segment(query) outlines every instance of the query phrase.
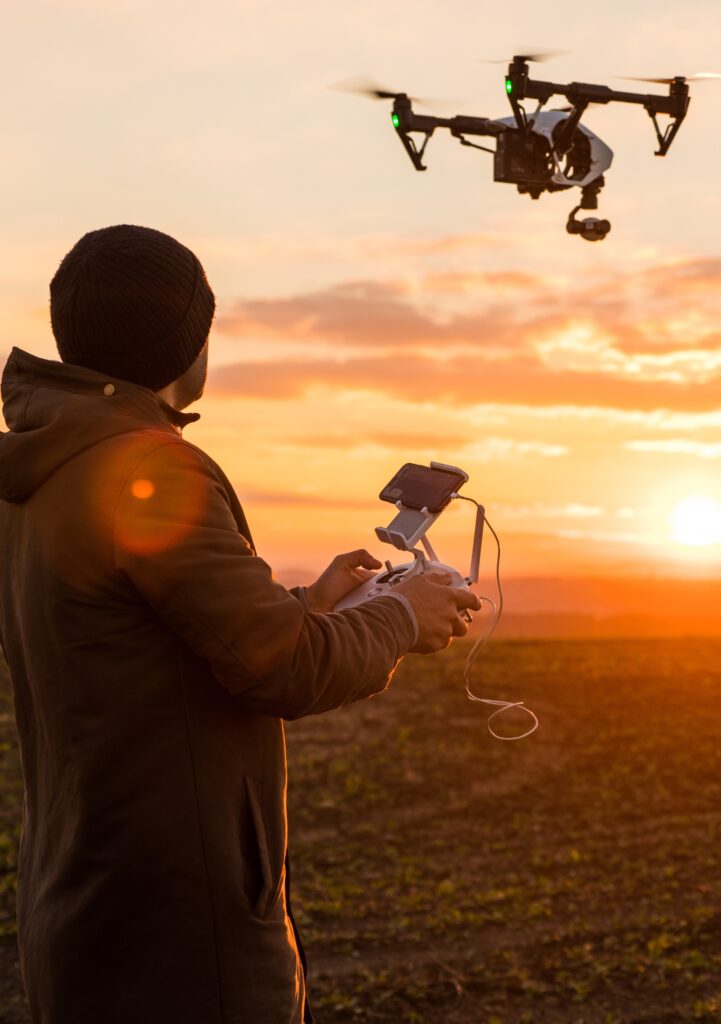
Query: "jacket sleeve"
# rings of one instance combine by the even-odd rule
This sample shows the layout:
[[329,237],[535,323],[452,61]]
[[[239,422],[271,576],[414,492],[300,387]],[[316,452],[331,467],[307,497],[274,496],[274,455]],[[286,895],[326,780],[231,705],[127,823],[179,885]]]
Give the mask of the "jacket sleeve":
[[400,602],[388,597],[378,598],[356,609],[326,614],[307,612],[299,599],[274,580],[269,564],[259,558],[239,531],[225,488],[199,450],[175,438],[145,454],[122,486],[113,521],[114,564],[161,619],[191,650],[208,661],[216,678],[248,710],[289,719],[332,709],[384,690],[396,666],[415,641],[415,626]]

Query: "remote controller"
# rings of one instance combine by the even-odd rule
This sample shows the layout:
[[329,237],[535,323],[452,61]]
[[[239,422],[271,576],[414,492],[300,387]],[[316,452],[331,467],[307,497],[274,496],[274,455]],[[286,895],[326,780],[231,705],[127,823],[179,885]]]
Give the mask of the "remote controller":
[[[426,535],[427,531],[450,501],[457,496],[457,490],[469,478],[465,472],[455,467],[433,461],[428,468],[407,463],[381,493],[380,498],[396,505],[397,515],[388,527],[376,527],[376,534],[380,540],[413,555],[413,561],[394,566],[387,559],[383,570],[361,584],[347,595],[333,609],[339,611],[355,607],[369,600],[392,593],[394,587],[413,576],[433,572],[444,572],[450,575],[450,587],[467,589],[478,580],[481,545],[485,514],[483,506],[478,504],[470,570],[465,577],[454,567],[440,561]],[[473,621],[470,613],[466,608],[461,614],[466,621]],[[426,555],[415,546],[420,540]]]
[[[478,582],[482,539],[485,521],[485,507],[474,500],[458,494],[458,490],[468,479],[468,475],[457,467],[431,461],[429,467],[407,462],[380,493],[379,498],[396,506],[397,514],[388,527],[375,527],[378,539],[413,555],[413,561],[394,566],[387,559],[384,569],[359,585],[334,606],[335,612],[350,609],[376,598],[392,594],[395,587],[414,576],[435,572],[444,572],[450,575],[449,586],[470,589],[471,585]],[[497,625],[503,605],[499,572],[500,556],[500,543],[495,532],[489,525],[498,545],[498,558],[496,570],[499,598],[498,607],[491,598],[482,598],[484,605],[491,604],[494,614],[473,644],[465,662],[464,677],[468,699],[494,707],[487,724],[491,735],[500,740],[518,740],[530,735],[538,726],[538,717],[521,701],[512,702],[478,696],[470,688],[469,673],[481,649],[486,645]],[[425,533],[451,501],[460,497],[473,502],[476,506],[475,528],[469,573],[465,577],[454,567],[440,561]],[[510,710],[524,713],[532,719],[531,727],[519,735],[505,735],[494,731],[491,723],[500,715]],[[459,614],[470,623],[472,618],[467,608]],[[415,546],[420,541],[423,551]]]

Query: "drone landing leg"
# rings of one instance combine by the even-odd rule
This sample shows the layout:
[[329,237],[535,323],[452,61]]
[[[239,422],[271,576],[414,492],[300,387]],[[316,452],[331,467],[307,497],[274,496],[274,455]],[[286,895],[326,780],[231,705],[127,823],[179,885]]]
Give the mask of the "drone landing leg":
[[425,133],[424,140],[419,150],[414,140],[404,129],[396,128],[397,132],[416,170],[420,171],[424,171],[428,168],[423,164],[422,160],[428,141],[433,133],[433,129]]
[[646,108],[653,122],[657,138],[659,145],[659,149],[655,151],[655,155],[660,156],[664,156],[670,147],[680,127],[681,119],[677,118],[667,125],[664,131],[662,132],[658,123],[657,116],[653,110]]

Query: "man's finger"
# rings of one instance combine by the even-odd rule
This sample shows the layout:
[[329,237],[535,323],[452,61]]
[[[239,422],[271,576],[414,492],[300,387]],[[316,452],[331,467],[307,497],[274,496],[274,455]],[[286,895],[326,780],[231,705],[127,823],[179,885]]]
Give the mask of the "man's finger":
[[336,557],[350,568],[358,568],[377,569],[381,567],[382,563],[368,552],[366,549],[358,549]]
[[468,631],[468,624],[459,617],[456,617],[452,624],[452,635],[458,637],[465,636]]
[[476,610],[480,610],[481,606],[481,601],[479,597],[471,591],[459,588],[452,588],[452,593],[458,609],[468,608]]

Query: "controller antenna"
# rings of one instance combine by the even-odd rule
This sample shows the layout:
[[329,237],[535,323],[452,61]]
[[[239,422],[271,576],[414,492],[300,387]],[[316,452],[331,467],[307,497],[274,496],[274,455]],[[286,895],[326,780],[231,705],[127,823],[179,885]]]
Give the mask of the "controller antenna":
[[469,496],[461,495],[457,491],[451,494],[451,499],[460,499],[472,502],[477,507],[474,534],[469,574],[466,578],[467,584],[477,583],[479,578],[482,541],[485,521],[485,507]]
[[477,508],[474,535],[469,576],[469,583],[477,583],[479,578],[480,561],[482,540],[485,521],[485,509],[483,505],[477,503]]

